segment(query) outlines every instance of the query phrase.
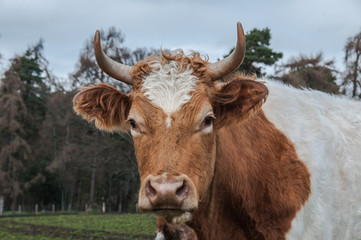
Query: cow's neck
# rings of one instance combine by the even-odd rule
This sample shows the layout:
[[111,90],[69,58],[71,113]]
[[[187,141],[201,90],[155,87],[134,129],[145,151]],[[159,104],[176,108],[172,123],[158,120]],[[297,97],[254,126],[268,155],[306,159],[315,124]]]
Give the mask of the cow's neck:
[[266,119],[265,115],[260,111],[249,119],[237,125],[231,127],[220,129],[217,135],[217,155],[215,173],[208,197],[200,203],[198,212],[194,216],[194,220],[190,225],[194,228],[200,239],[285,239],[285,235],[291,226],[291,221],[308,197],[310,190],[309,173],[305,166],[298,158],[292,143]]

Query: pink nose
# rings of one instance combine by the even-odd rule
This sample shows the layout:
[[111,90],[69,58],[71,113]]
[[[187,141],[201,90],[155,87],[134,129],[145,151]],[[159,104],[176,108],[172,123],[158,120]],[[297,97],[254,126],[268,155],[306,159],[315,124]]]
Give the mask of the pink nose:
[[180,209],[184,200],[188,198],[190,188],[188,183],[186,179],[182,177],[178,177],[168,178],[159,177],[157,178],[151,179],[146,183],[145,188],[145,194],[147,198],[148,198],[153,209]]

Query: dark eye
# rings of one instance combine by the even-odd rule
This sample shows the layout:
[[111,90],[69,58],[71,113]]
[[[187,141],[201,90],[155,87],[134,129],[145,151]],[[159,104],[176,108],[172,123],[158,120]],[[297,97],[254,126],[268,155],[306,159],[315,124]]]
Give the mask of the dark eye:
[[212,117],[208,116],[207,116],[204,121],[204,123],[207,127],[208,126],[212,123]]
[[136,120],[130,119],[129,122],[131,126],[133,129],[137,129],[137,123],[134,121]]
[[214,117],[208,116],[204,119],[204,120],[201,126],[201,130],[208,127],[212,124],[213,118]]

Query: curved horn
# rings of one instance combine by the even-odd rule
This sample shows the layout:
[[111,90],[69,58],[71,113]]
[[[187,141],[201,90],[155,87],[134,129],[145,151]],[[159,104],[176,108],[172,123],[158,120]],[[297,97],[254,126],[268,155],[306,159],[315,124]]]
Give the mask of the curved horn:
[[229,56],[217,62],[209,64],[209,68],[213,75],[212,79],[215,80],[219,79],[237,69],[243,61],[245,54],[245,37],[244,32],[242,26],[240,22],[238,22],[237,25],[237,41],[235,49]]
[[123,82],[131,85],[133,84],[133,80],[131,77],[130,72],[132,71],[132,67],[117,62],[106,56],[102,49],[100,39],[100,33],[98,29],[95,34],[94,41],[94,50],[96,59],[100,68],[107,74],[111,77]]

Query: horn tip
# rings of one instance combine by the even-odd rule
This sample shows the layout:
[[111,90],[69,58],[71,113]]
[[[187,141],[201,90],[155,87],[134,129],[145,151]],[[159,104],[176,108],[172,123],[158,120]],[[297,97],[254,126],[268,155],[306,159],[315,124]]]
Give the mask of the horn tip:
[[100,37],[100,31],[98,30],[96,30],[94,37],[94,41],[99,41]]
[[237,22],[237,27],[238,33],[239,33],[243,34],[244,32],[242,24],[239,22]]

